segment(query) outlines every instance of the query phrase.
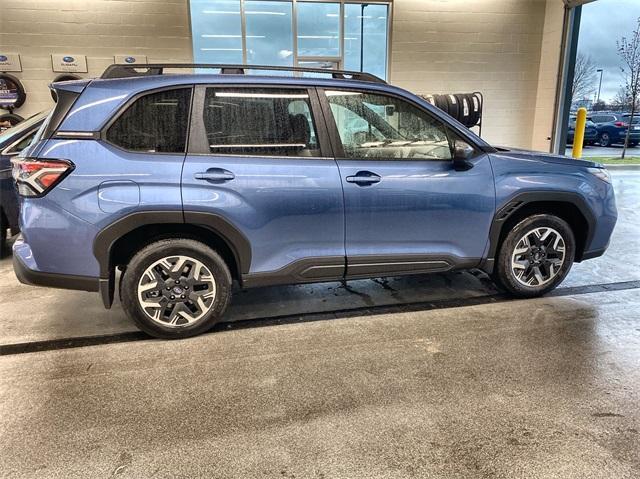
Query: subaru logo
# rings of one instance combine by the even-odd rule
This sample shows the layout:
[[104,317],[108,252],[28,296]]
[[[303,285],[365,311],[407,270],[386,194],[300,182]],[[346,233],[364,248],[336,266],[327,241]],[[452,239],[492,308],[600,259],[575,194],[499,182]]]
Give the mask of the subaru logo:
[[8,57],[4,55],[0,55],[0,62],[4,62],[8,60]]
[[63,61],[67,63],[71,63],[75,61],[74,57],[70,56],[65,56],[64,58],[63,56]]
[[126,57],[125,60],[126,63],[135,63],[136,61],[137,60],[133,57],[129,56],[130,57]]

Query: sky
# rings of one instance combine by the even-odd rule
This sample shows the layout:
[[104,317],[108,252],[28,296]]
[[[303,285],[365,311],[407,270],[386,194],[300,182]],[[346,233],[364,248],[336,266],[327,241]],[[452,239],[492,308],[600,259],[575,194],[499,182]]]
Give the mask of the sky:
[[[621,68],[623,64],[617,54],[616,47],[616,40],[625,35],[629,38],[637,25],[637,21],[640,16],[640,0],[598,0],[583,6],[579,36],[578,51],[590,56],[598,68],[604,69],[600,98],[606,101],[612,100],[621,86],[622,80]],[[599,81],[599,74],[596,75],[594,89]]]

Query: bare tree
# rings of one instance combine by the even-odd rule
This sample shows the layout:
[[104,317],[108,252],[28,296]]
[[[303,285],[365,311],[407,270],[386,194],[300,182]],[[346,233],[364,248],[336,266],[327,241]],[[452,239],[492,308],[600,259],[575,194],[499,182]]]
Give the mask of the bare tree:
[[640,92],[640,18],[638,18],[636,29],[633,31],[630,40],[623,36],[616,44],[619,55],[625,66],[621,69],[625,75],[626,79],[624,87],[626,91],[625,96],[628,96],[630,100],[631,112],[624,146],[621,157],[624,159],[629,142],[629,139],[636,110],[636,106]]
[[571,93],[572,102],[577,100],[589,98],[595,92],[595,78],[596,68],[594,63],[590,57],[582,53],[578,53],[576,59],[574,70],[574,76]]

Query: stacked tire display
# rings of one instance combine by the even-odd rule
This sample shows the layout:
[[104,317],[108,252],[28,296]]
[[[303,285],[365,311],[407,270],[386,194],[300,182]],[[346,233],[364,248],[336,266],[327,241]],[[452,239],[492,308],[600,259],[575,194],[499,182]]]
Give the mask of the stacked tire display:
[[447,113],[467,127],[469,128],[480,125],[482,117],[483,98],[481,93],[476,92],[472,93],[438,94],[432,95],[419,95],[428,102]]

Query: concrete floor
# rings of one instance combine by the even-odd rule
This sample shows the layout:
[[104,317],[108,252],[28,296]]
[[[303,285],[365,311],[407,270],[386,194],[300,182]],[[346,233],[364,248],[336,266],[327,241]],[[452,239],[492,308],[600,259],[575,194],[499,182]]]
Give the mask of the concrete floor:
[[[493,477],[628,478],[640,476],[640,409],[640,297],[636,283],[640,278],[640,172],[614,172],[620,219],[607,255],[575,266],[556,296],[530,300],[504,300],[483,274],[462,273],[349,282],[348,288],[336,283],[237,292],[228,318],[232,321],[354,308],[373,308],[346,318],[301,323],[290,319],[283,324],[252,322],[248,328],[233,328],[176,343],[151,340],[0,356],[0,477],[281,477],[285,478],[448,477]],[[19,286],[11,273],[8,259],[0,263],[0,345],[134,331],[118,305],[110,312],[102,310],[96,295]],[[413,303],[434,304],[453,297],[463,303],[489,297],[483,304],[374,315],[376,306]],[[602,285],[598,293],[587,293],[595,285]]]

